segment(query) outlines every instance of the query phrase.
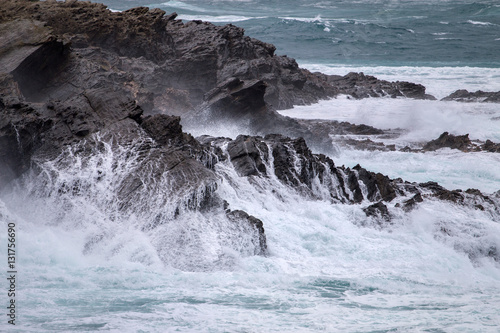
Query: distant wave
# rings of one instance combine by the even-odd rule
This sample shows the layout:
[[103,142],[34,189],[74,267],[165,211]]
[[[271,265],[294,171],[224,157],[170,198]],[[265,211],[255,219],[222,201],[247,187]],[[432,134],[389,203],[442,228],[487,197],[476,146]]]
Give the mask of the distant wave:
[[[168,1],[160,4],[160,6],[167,7],[182,9],[191,11],[202,12],[207,12],[208,10],[204,8],[197,6],[192,5],[179,1],[171,0],[173,1]],[[152,5],[148,6],[153,8],[154,7],[159,5]]]
[[486,26],[493,25],[497,25],[489,22],[485,22],[477,21],[468,20],[467,23],[475,25],[482,25]]
[[211,22],[239,22],[254,19],[262,19],[267,17],[249,17],[245,16],[227,15],[218,16],[202,15],[188,15],[182,14],[176,18],[189,21],[194,20],[199,20]]

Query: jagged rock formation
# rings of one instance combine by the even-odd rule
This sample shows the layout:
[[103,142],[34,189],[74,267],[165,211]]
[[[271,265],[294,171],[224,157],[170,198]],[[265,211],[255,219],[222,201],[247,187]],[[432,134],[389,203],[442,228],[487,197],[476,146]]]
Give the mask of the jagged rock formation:
[[[237,172],[242,177],[248,177],[251,184],[259,184],[258,179],[267,179],[281,184],[311,200],[324,200],[336,204],[360,205],[368,219],[361,221],[359,225],[385,228],[391,225],[403,214],[408,214],[425,202],[440,201],[474,210],[489,212],[492,219],[497,220],[500,215],[500,192],[489,196],[476,189],[460,190],[448,190],[434,182],[413,183],[397,179],[392,179],[380,173],[371,172],[358,165],[352,168],[339,167],[327,156],[320,154],[313,154],[302,139],[293,139],[279,135],[268,135],[264,137],[248,136],[241,135],[235,139],[204,137],[199,139],[203,142],[222,149]],[[495,244],[485,242],[470,248],[463,249],[473,261],[480,257],[488,256],[500,262],[499,252]],[[451,241],[463,231],[456,230],[455,226],[443,223],[436,237],[445,241]],[[280,198],[278,190],[275,195]]]
[[[244,36],[243,29],[230,25],[222,27],[199,21],[185,23],[175,19],[176,14],[167,15],[160,9],[136,8],[119,13],[108,11],[104,5],[74,1],[60,2],[32,2],[20,0],[5,0],[0,10],[1,30],[5,32],[4,41],[13,39],[10,46],[23,44],[31,48],[42,47],[46,51],[37,54],[51,60],[52,64],[44,69],[49,70],[38,74],[44,83],[33,97],[29,86],[23,89],[24,97],[39,98],[67,93],[111,82],[116,85],[121,84],[129,94],[134,97],[145,111],[164,112],[180,114],[203,101],[205,93],[223,84],[233,76],[243,81],[259,79],[266,83],[265,101],[278,109],[288,108],[295,104],[308,104],[340,93],[349,94],[356,98],[372,96],[407,96],[413,98],[427,98],[424,87],[404,82],[391,83],[361,74],[350,73],[344,77],[329,76],[300,69],[294,60],[285,56],[275,56],[275,46]],[[13,48],[2,48],[11,53],[9,57],[23,61],[24,57],[11,52]],[[22,80],[28,72],[26,67],[16,78]],[[39,59],[30,64],[39,69],[43,59]],[[72,52],[68,53],[70,45]]]
[[500,92],[485,92],[480,90],[475,92],[470,92],[464,89],[462,89],[454,92],[441,100],[446,101],[470,102],[483,102],[500,103]]
[[434,151],[438,149],[445,148],[457,149],[466,152],[475,152],[479,151],[496,152],[500,152],[500,144],[488,140],[485,142],[474,142],[470,140],[468,134],[457,136],[444,132],[437,139],[429,141],[423,146],[422,151]]
[[355,204],[364,202],[378,203],[376,202],[394,203],[394,207],[402,207],[407,211],[412,209],[426,198],[435,198],[461,204],[479,205],[483,201],[498,209],[497,204],[478,190],[473,189],[463,192],[459,190],[450,191],[433,182],[419,184],[406,182],[400,179],[392,179],[380,173],[371,172],[358,165],[352,168],[338,167],[329,156],[312,153],[302,138],[293,139],[280,135],[269,135],[262,137],[240,135],[236,139],[204,137],[201,142],[218,147],[225,147],[226,154],[239,175],[243,177],[274,177],[282,183],[311,198],[328,200],[334,203],[346,203]]
[[447,132],[445,132],[440,135],[440,137],[425,144],[422,151],[433,151],[438,149],[448,147],[446,148],[456,149],[464,151],[468,151],[471,144],[471,140],[469,138],[468,134],[461,136],[457,136],[451,135]]
[[380,80],[373,76],[365,75],[362,73],[356,73],[352,72],[344,76],[334,76],[336,75],[327,76],[327,81],[329,82],[337,88],[339,93],[349,95],[356,99],[372,97],[380,97],[389,96],[393,98],[400,97],[405,97],[419,99],[426,99],[435,100],[435,97],[432,96],[425,93],[425,88],[423,85],[400,81],[392,82]]
[[[398,151],[414,153],[423,153],[444,148],[456,149],[465,152],[478,152],[482,151],[489,152],[500,152],[500,143],[495,143],[490,140],[483,141],[479,140],[470,140],[469,134],[461,135],[454,135],[444,131],[438,138],[421,144],[421,148],[411,148],[407,146],[399,149]],[[360,150],[379,151],[396,151],[396,146],[392,144],[387,145],[382,142],[374,141],[369,138],[359,139],[361,138],[354,139],[343,134],[357,134],[358,127],[350,124],[345,129],[337,123],[333,123],[329,126],[330,122],[328,121],[323,125],[319,125],[324,121],[312,121],[315,123],[312,128],[316,130],[315,133],[322,133],[325,135],[332,135],[336,136],[335,141],[337,144]],[[399,134],[372,128],[365,129],[366,125],[361,125],[361,131],[368,132],[361,135],[372,136],[378,138],[390,138]],[[322,128],[326,128],[324,132],[317,131]],[[307,125],[307,121],[301,121]]]
[[[245,36],[243,29],[230,25],[222,27],[199,21],[184,23],[158,9],[136,8],[120,13],[109,12],[104,5],[73,1],[60,2],[46,1],[3,0],[0,6],[0,189],[5,189],[12,180],[33,171],[40,187],[36,189],[42,195],[64,201],[67,196],[85,196],[110,216],[140,216],[140,227],[147,232],[171,227],[187,213],[196,212],[208,219],[217,215],[217,223],[210,225],[223,233],[225,227],[248,236],[244,245],[221,236],[217,240],[221,244],[249,255],[266,255],[267,247],[263,221],[240,210],[231,210],[216,191],[221,178],[216,171],[217,163],[231,163],[241,177],[270,177],[308,198],[326,200],[332,203],[361,204],[367,215],[390,224],[392,212],[401,208],[407,212],[426,199],[444,200],[490,211],[498,211],[498,202],[475,191],[449,191],[434,183],[414,184],[368,171],[360,166],[352,168],[339,167],[326,155],[312,153],[309,146],[329,151],[328,131],[364,134],[380,134],[379,130],[366,126],[331,122],[299,121],[279,115],[275,110],[313,102],[342,93],[357,98],[387,96],[427,99],[424,86],[403,82],[387,82],[362,74],[351,73],[343,77],[329,76],[300,69],[295,61],[285,56],[276,56],[274,46]],[[187,122],[239,122],[251,133],[263,136],[240,136],[234,140],[205,137],[197,140],[182,130],[179,115]],[[72,178],[58,177],[58,172],[70,172],[77,165],[88,177]],[[90,240],[84,251],[92,252],[92,244],[106,239],[107,235],[98,235]],[[103,189],[110,193],[101,203],[92,195]],[[168,240],[185,247],[186,240],[180,235]],[[163,258],[175,258],[174,254],[158,248]]]

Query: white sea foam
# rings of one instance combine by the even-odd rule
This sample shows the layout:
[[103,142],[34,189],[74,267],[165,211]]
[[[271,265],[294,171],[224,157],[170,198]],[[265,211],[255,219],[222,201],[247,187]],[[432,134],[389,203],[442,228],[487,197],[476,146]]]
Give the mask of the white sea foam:
[[199,20],[211,22],[239,22],[254,19],[261,19],[266,17],[249,17],[245,16],[227,15],[216,16],[208,15],[195,15],[181,14],[176,18],[189,21],[194,20]]
[[460,41],[463,39],[459,38],[450,38],[443,37],[439,38],[434,38],[434,40],[453,40]]
[[356,124],[362,123],[383,129],[400,128],[409,131],[400,139],[405,144],[413,142],[432,140],[445,131],[456,134],[462,134],[469,133],[472,139],[484,140],[488,139],[500,141],[500,110],[496,104],[491,103],[471,103],[428,101],[421,101],[406,99],[377,98],[358,100],[343,98],[338,98],[319,102],[310,106],[297,106],[289,110],[280,111],[282,114],[297,118],[310,119],[326,119],[351,122]]

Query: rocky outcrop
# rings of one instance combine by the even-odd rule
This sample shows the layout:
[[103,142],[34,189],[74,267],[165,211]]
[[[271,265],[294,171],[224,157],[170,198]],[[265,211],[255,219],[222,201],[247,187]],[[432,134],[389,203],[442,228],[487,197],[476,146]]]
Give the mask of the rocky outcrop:
[[373,76],[365,75],[362,73],[356,73],[352,72],[344,76],[327,76],[327,81],[337,88],[337,92],[342,94],[349,95],[356,99],[372,97],[383,97],[388,96],[393,98],[404,97],[418,99],[426,99],[435,100],[435,97],[432,96],[425,93],[426,88],[423,85],[400,81],[392,82],[380,80]]
[[254,255],[266,255],[268,254],[266,237],[265,234],[263,223],[262,221],[252,216],[241,210],[234,210],[226,209],[226,215],[231,221],[236,222],[243,221],[247,222],[254,228],[258,231],[258,242],[255,246]]
[[481,150],[483,151],[500,153],[500,143],[495,143],[490,140],[486,140],[486,142],[480,146]]
[[202,142],[221,147],[240,177],[253,177],[274,180],[293,189],[302,195],[312,199],[326,200],[335,203],[361,204],[366,215],[374,218],[383,224],[391,221],[391,212],[400,209],[404,212],[409,212],[426,200],[440,200],[475,209],[500,212],[500,203],[472,188],[466,191],[456,190],[448,190],[434,182],[420,183],[411,183],[398,179],[392,179],[380,173],[371,172],[358,165],[352,168],[339,167],[327,156],[320,154],[313,154],[302,138],[293,139],[279,135],[269,135],[264,137],[248,136],[241,135],[234,140],[226,138],[218,138],[204,137]]
[[434,151],[438,149],[445,148],[457,149],[466,152],[476,152],[480,151],[495,152],[500,152],[500,143],[495,143],[487,139],[486,142],[476,141],[470,141],[468,134],[457,136],[444,132],[437,139],[427,142],[423,147],[421,151]]
[[[231,210],[217,192],[222,176],[216,172],[216,163],[230,163],[240,177],[271,180],[314,200],[324,200],[334,203],[359,204],[370,218],[390,222],[392,213],[401,208],[408,212],[424,200],[442,200],[489,211],[497,208],[497,201],[476,191],[449,191],[433,183],[420,184],[409,183],[367,170],[358,165],[352,168],[339,167],[326,155],[312,153],[311,149],[333,151],[329,136],[333,133],[375,135],[385,133],[369,126],[334,122],[300,121],[279,115],[275,110],[313,102],[340,94],[361,98],[385,96],[430,99],[423,86],[404,82],[386,82],[358,72],[343,76],[329,76],[300,69],[294,59],[276,55],[274,46],[245,36],[243,29],[231,25],[217,26],[202,21],[182,22],[160,10],[141,7],[118,13],[110,12],[104,5],[75,1],[43,1],[5,0],[0,5],[0,187],[3,191],[11,181],[31,171],[37,185],[33,192],[55,200],[54,204],[65,203],[68,198],[83,197],[112,219],[136,217],[140,230],[149,233],[162,228],[181,249],[185,247],[203,251],[203,245],[191,243],[186,230],[176,224],[189,224],[187,216],[194,214],[216,231],[218,244],[249,255],[266,255],[267,247],[263,221],[240,210]],[[183,130],[181,119],[188,125],[235,124],[244,128],[246,134],[235,139],[203,137],[197,140]],[[157,250],[166,258],[178,258],[163,248],[159,240]],[[80,167],[84,176],[73,177],[72,169]],[[495,143],[485,142],[487,149],[497,149]],[[167,232],[178,227],[181,232],[173,236]],[[241,234],[248,235],[243,246],[239,243]],[[107,235],[96,235],[95,240],[106,240]],[[103,191],[107,194],[104,198],[94,195]],[[372,140],[365,145],[377,146]]]
[[388,221],[390,220],[390,215],[387,206],[381,201],[364,208],[363,210],[368,217],[374,217],[379,221],[383,220]]
[[454,92],[448,96],[443,98],[442,100],[445,101],[471,102],[483,102],[500,103],[500,92],[485,92],[480,90],[475,92],[470,92],[464,89],[462,89]]
[[[483,141],[479,140],[471,140],[468,134],[462,135],[454,135],[444,131],[439,137],[433,140],[420,144],[422,148],[415,147],[411,148],[407,146],[398,149],[399,151],[413,153],[422,153],[439,150],[445,148],[461,150],[463,152],[478,152],[482,151],[489,152],[500,152],[500,143],[495,143],[490,140]],[[393,144],[386,145],[383,142],[375,141],[369,138],[354,138],[342,134],[354,134],[348,132],[341,134],[337,134],[334,130],[329,130],[325,133],[334,136],[335,143],[344,146],[360,150],[379,151],[395,151],[397,147]],[[376,138],[390,138],[398,135],[398,133],[389,131],[381,131],[383,134],[367,134]]]
[[[50,95],[68,93],[110,83],[123,86],[146,112],[160,112],[180,115],[203,102],[203,95],[234,77],[244,81],[261,80],[266,84],[265,101],[276,109],[285,109],[297,104],[307,104],[342,93],[358,98],[381,96],[406,96],[412,98],[428,98],[423,86],[402,82],[387,82],[361,74],[351,73],[343,77],[327,76],[301,69],[293,59],[275,55],[275,46],[245,36],[243,29],[230,25],[220,27],[206,22],[196,21],[185,23],[176,19],[176,14],[165,15],[164,11],[142,7],[120,12],[110,12],[104,5],[77,1],[57,2],[33,2],[21,0],[5,0],[0,10],[1,31],[21,31],[16,40],[38,47],[44,45],[38,52],[46,53],[44,68],[39,60],[33,63],[33,68],[41,71],[38,82],[43,82],[37,98]],[[29,68],[25,66],[18,70],[17,81],[23,81]],[[24,55],[18,56],[15,49],[8,58],[25,59]],[[28,86],[25,90],[38,90]]]
[[17,104],[5,105],[0,99],[0,111],[2,115],[0,118],[0,188],[2,188],[11,180],[18,177],[25,172],[31,167],[31,158],[34,152],[42,145],[43,139],[43,133],[49,130],[53,124],[53,120],[42,116],[39,111],[27,104]]

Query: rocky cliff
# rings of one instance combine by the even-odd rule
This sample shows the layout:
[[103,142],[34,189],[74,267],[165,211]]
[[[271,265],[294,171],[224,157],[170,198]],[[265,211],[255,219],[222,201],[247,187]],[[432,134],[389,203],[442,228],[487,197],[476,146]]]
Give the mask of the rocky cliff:
[[[425,87],[407,82],[386,82],[357,72],[341,77],[312,73],[299,67],[293,59],[276,55],[274,46],[245,36],[243,29],[231,25],[217,26],[201,21],[183,22],[159,9],[136,8],[121,12],[110,12],[104,5],[75,1],[46,1],[4,0],[0,5],[0,189],[5,190],[15,180],[30,175],[30,180],[36,179],[38,195],[57,198],[86,197],[108,216],[140,216],[140,228],[148,232],[168,226],[190,212],[197,212],[222,234],[229,228],[243,237],[217,237],[218,244],[249,255],[267,255],[265,222],[241,210],[233,210],[216,191],[222,180],[216,169],[218,163],[230,163],[240,177],[270,178],[308,198],[338,203],[362,205],[365,213],[382,225],[390,223],[391,215],[410,210],[424,200],[445,200],[498,214],[498,199],[486,197],[477,190],[465,192],[447,190],[434,183],[414,184],[367,171],[359,165],[351,169],[337,166],[325,155],[312,153],[308,146],[331,150],[324,123],[300,121],[279,115],[276,111],[297,104],[306,104],[339,94],[347,94],[355,98],[387,96],[426,99]],[[182,131],[181,118],[188,123],[237,123],[252,135],[240,136],[235,139],[205,137],[197,139]],[[336,129],[353,133],[378,131],[371,127],[335,123]],[[61,177],[78,166],[87,177]],[[90,239],[85,251],[91,251],[93,243],[106,240],[105,234]],[[171,239],[182,247],[188,242],[181,233]],[[177,266],[188,269],[204,265],[186,262]],[[94,195],[103,191],[107,192],[106,200],[98,201]],[[163,253],[164,258],[177,258],[173,253]],[[489,255],[499,259],[497,252]]]

